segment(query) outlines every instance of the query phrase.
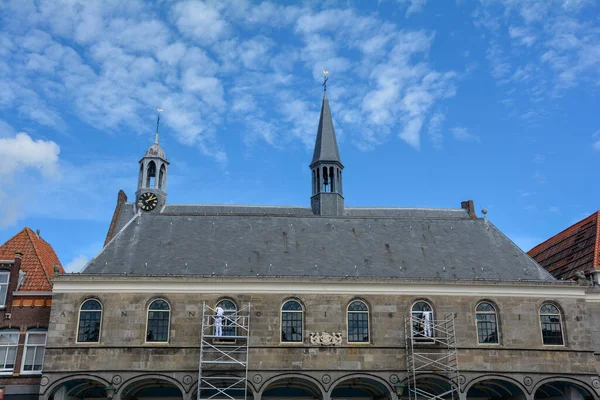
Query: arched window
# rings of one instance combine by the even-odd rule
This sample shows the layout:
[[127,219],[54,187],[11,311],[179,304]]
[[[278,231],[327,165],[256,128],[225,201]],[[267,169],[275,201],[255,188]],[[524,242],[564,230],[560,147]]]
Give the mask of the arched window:
[[564,345],[561,316],[560,310],[554,304],[543,304],[540,309],[540,318],[542,337],[544,345]]
[[237,308],[236,304],[230,300],[226,299],[218,302],[215,308],[220,306],[224,311],[223,315],[222,328],[222,336],[236,336],[236,326],[237,320],[236,316]]
[[32,329],[27,332],[23,357],[23,361],[21,367],[21,374],[39,374],[42,372],[43,360],[44,359],[47,331],[40,329]]
[[303,342],[303,306],[297,301],[291,300],[284,303],[281,310],[281,342]]
[[477,331],[479,344],[499,344],[497,316],[495,307],[490,302],[481,302],[477,305],[476,309]]
[[156,186],[156,165],[153,160],[148,163],[147,169],[146,180],[146,187],[149,188],[155,188]]
[[433,309],[431,305],[425,301],[416,301],[411,308],[411,316],[413,327],[413,336],[418,337],[429,338],[434,336],[434,318]]
[[152,302],[148,307],[147,320],[147,327],[146,342],[168,342],[169,338],[170,318],[170,306],[165,300],[157,299]]
[[0,374],[7,373],[12,373],[14,369],[16,358],[19,341],[20,331],[17,329],[2,329],[0,332],[0,363]]
[[362,301],[357,300],[350,303],[347,308],[347,319],[348,323],[347,328],[348,329],[347,334],[348,342],[369,342],[369,311],[367,305]]
[[166,172],[166,168],[164,164],[162,165],[161,165],[159,174],[158,187],[160,189],[164,189],[165,185]]
[[97,299],[89,299],[81,304],[79,315],[79,322],[78,327],[77,342],[82,343],[98,343],[100,336],[102,316],[102,305]]

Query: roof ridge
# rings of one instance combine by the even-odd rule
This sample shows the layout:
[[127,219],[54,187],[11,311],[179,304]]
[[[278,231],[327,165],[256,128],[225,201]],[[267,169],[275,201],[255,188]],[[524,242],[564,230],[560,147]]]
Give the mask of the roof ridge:
[[599,220],[600,210],[595,213],[596,215],[596,235],[594,248],[593,257],[593,268],[597,270],[598,262],[598,249],[600,240],[600,225]]

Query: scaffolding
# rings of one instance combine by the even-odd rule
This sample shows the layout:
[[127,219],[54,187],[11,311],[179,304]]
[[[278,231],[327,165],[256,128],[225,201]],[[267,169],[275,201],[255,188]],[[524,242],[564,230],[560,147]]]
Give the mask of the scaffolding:
[[[204,302],[203,304],[197,394],[197,400],[214,400],[219,399],[232,400],[247,399],[248,354],[250,314],[250,303],[238,310],[226,310],[222,317],[218,319],[216,311]],[[217,327],[220,323],[222,331],[218,336]]]
[[[456,344],[454,314],[447,315],[443,320],[431,320],[425,321],[421,315],[411,315],[405,319],[406,361],[408,397],[409,400],[432,399],[439,400],[458,399],[460,386],[459,381],[459,370],[457,349]],[[449,386],[432,390],[434,385],[428,385],[426,376],[434,376],[447,377]]]

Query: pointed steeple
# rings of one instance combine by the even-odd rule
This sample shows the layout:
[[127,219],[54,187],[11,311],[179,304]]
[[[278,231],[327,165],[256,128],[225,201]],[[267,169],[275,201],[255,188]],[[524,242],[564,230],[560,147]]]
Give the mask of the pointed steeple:
[[324,93],[316,141],[312,161],[310,165],[312,172],[312,188],[311,207],[314,215],[330,216],[342,215],[344,210],[344,204],[342,178],[342,171],[344,167],[341,162],[326,90],[327,77],[325,77],[324,88]]
[[326,90],[325,88],[322,104],[318,129],[311,166],[319,162],[329,162],[338,163],[342,165],[340,157],[330,109]]

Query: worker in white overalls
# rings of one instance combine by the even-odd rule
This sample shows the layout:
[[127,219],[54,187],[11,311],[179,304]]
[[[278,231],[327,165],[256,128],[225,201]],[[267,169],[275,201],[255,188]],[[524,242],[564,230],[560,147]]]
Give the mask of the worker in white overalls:
[[433,313],[430,309],[429,307],[425,307],[425,308],[422,313],[423,314],[424,332],[424,336],[428,337],[432,337],[433,336],[432,331],[432,323]]
[[221,306],[217,306],[215,310],[216,314],[215,319],[215,335],[218,336],[222,336],[222,324],[223,320],[224,310]]

